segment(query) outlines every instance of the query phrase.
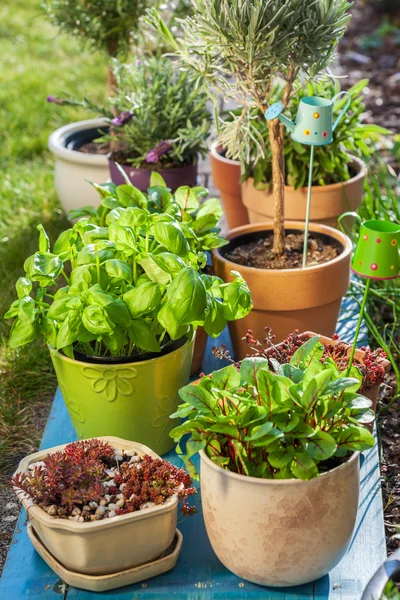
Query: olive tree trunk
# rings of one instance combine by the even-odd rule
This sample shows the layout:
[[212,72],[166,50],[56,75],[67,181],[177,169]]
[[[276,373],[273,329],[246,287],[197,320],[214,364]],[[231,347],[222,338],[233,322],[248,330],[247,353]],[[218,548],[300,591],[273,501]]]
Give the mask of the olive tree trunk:
[[272,156],[272,189],[275,212],[274,210],[273,229],[274,233],[273,250],[274,254],[278,256],[284,254],[285,242],[284,217],[284,135],[283,126],[277,118],[268,122],[269,139]]

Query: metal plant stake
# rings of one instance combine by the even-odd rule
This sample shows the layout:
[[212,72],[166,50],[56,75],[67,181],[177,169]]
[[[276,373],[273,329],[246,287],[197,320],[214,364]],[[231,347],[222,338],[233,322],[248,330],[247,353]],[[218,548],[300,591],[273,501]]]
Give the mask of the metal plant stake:
[[[265,116],[268,121],[277,118],[290,130],[292,139],[302,144],[311,145],[308,182],[307,199],[303,253],[302,268],[306,266],[307,259],[308,237],[311,199],[312,181],[312,175],[314,155],[314,147],[327,145],[333,141],[333,132],[349,107],[351,99],[348,92],[340,92],[334,96],[331,100],[317,96],[313,96],[305,97],[301,99],[296,117],[295,124],[289,118],[282,114],[283,106],[281,102],[277,102],[271,105],[266,111]],[[333,106],[337,99],[342,95],[346,95],[347,99],[345,105],[334,123],[333,121]]]
[[400,274],[400,258],[399,254],[400,242],[400,224],[382,220],[368,220],[363,223],[359,215],[353,212],[346,212],[339,217],[339,224],[343,231],[341,222],[344,217],[351,216],[358,220],[360,229],[350,269],[356,274],[367,279],[366,283],[348,366],[347,375],[349,374],[354,357],[365,308],[371,280],[385,280],[397,278]]

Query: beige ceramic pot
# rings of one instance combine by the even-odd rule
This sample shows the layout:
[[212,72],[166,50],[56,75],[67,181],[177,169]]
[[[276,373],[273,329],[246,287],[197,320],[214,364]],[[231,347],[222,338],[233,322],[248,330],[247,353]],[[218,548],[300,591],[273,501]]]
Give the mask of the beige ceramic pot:
[[[243,277],[249,286],[253,303],[253,310],[242,319],[228,323],[229,329],[236,361],[244,358],[249,352],[249,348],[243,339],[248,329],[252,330],[256,338],[263,340],[265,326],[270,326],[276,336],[276,341],[280,342],[295,329],[302,331],[314,330],[329,337],[335,332],[342,299],[349,286],[350,270],[351,242],[345,235],[338,230],[322,225],[311,223],[310,231],[334,238],[342,244],[343,250],[339,256],[327,263],[302,269],[270,270],[260,269],[239,265],[224,258],[224,254],[230,247],[229,245],[213,251],[214,273],[225,281],[232,281],[231,270],[237,270]],[[226,238],[236,245],[240,235],[242,242],[250,241],[253,232],[272,230],[272,223],[263,223],[244,226],[228,232]],[[286,231],[295,230],[304,231],[304,222],[285,222]]]
[[209,156],[211,166],[212,178],[215,186],[218,188],[226,217],[229,229],[241,226],[249,223],[247,210],[242,201],[242,194],[239,181],[241,174],[239,162],[226,158],[221,154],[222,148],[216,143],[212,144]]
[[293,480],[267,480],[239,475],[225,470],[214,463],[201,451],[200,479],[203,512],[207,533],[216,555],[225,566],[239,577],[257,584],[278,587],[299,585],[316,580],[334,568],[345,554],[352,537],[357,513],[359,493],[359,454],[355,453],[342,465],[309,481]]
[[[99,521],[82,523],[50,516],[32,501],[24,492],[15,490],[19,499],[27,511],[29,520],[39,539],[58,562],[71,571],[91,575],[103,575],[122,571],[153,560],[166,550],[173,541],[176,529],[178,500],[177,496],[170,497],[164,504],[144,510]],[[142,444],[114,437],[105,436],[98,438],[109,443],[112,447],[127,450],[134,450],[140,455],[148,454],[154,458],[160,458],[157,454]],[[27,470],[30,464],[42,460],[50,453],[63,450],[67,444],[65,444],[29,455],[20,462],[17,472]]]
[[[367,171],[365,163],[355,157],[351,157],[351,165],[356,174],[348,181],[341,183],[322,186],[313,186],[310,213],[310,219],[315,222],[336,227],[338,216],[347,211],[356,211],[361,204],[363,193],[363,186]],[[247,208],[250,223],[256,223],[265,222],[273,219],[274,211],[274,202],[271,189],[257,190],[254,186],[254,180],[250,178],[242,184],[242,195],[243,203]],[[285,219],[290,221],[304,220],[306,212],[307,192],[307,187],[296,189],[290,186],[285,186]]]

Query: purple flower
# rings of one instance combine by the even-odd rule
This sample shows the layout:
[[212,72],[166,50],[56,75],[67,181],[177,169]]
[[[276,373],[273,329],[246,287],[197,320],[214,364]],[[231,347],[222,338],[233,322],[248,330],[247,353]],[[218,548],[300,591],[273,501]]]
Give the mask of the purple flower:
[[130,122],[133,117],[133,113],[129,111],[123,111],[116,117],[111,120],[112,125],[119,126],[123,126]]
[[47,97],[47,102],[56,104],[61,105],[65,104],[65,101],[61,98],[50,95],[48,96]]
[[142,62],[139,58],[136,62],[136,66],[139,67],[142,63]]
[[157,163],[160,157],[165,154],[172,149],[172,143],[168,140],[164,140],[158,144],[155,148],[151,149],[147,154],[145,159],[147,163]]

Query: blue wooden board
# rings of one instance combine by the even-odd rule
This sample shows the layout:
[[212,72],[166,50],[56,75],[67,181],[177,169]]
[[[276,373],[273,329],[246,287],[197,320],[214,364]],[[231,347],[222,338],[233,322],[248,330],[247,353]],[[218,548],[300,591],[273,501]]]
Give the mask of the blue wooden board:
[[[295,588],[280,589],[264,588],[244,581],[232,574],[219,562],[208,541],[202,516],[200,493],[196,497],[198,514],[181,522],[178,526],[184,537],[183,547],[175,569],[165,574],[135,585],[100,594],[92,593],[72,588],[63,589],[62,583],[35,552],[27,536],[25,511],[21,512],[0,584],[0,600],[17,600],[28,597],[37,600],[59,599],[76,600],[92,600],[96,598],[128,600],[173,600],[220,600],[231,598],[238,600],[360,600],[365,585],[386,557],[386,550],[379,471],[378,451],[376,447],[362,455],[360,504],[355,532],[348,552],[339,565],[328,575],[316,582]],[[56,395],[40,448],[47,448],[77,439],[59,390]],[[345,338],[351,340],[354,315],[353,306],[346,301],[338,333]],[[211,347],[225,342],[229,348],[229,336],[225,333],[218,340],[209,340],[203,369],[207,372],[222,367],[221,362],[211,356]],[[181,462],[173,451],[164,457],[177,465]]]

